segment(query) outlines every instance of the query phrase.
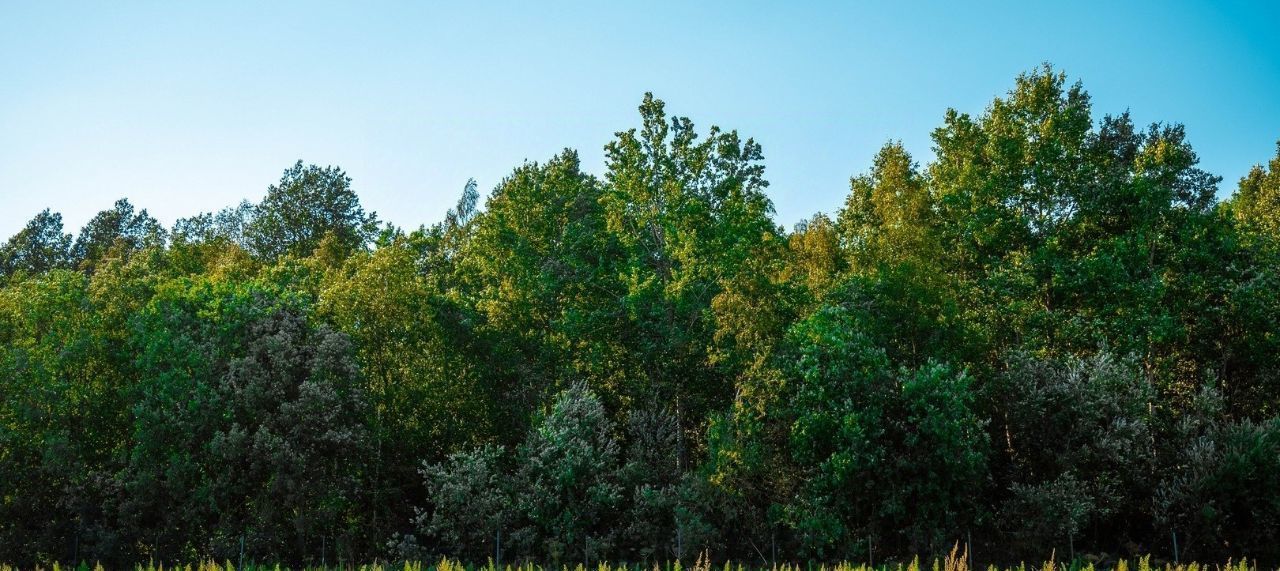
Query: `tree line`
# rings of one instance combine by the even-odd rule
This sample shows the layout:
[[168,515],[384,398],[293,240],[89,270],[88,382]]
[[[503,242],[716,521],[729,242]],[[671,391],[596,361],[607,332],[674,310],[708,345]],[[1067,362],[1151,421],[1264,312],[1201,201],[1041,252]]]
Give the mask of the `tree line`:
[[405,230],[364,211],[344,170],[296,163],[258,201],[178,220],[170,230],[123,198],[71,236],[56,213],[42,211],[0,248],[0,561],[173,561],[203,558],[311,563],[447,555],[473,560],[573,562],[666,560],[700,554],[759,562],[846,559],[884,561],[969,543],[979,561],[1152,551],[1166,557],[1280,559],[1280,158],[1252,169],[1226,201],[1216,199],[1221,178],[1202,170],[1181,124],[1135,125],[1127,113],[1096,117],[1087,91],[1047,65],[1024,74],[978,115],[950,109],[932,136],[935,158],[922,166],[896,141],[882,147],[834,215],[817,214],[787,231],[774,222],[760,144],[719,128],[700,131],[646,94],[637,127],[615,134],[602,176],[585,173],[574,150],[518,166],[483,200],[473,182],[441,222]]

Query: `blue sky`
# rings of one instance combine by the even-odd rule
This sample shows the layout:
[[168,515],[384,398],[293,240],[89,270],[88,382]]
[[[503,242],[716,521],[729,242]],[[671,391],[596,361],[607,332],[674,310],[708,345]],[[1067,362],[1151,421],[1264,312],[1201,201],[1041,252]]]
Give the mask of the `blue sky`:
[[244,2],[13,2],[0,3],[0,235],[9,236],[43,207],[62,212],[71,232],[122,195],[169,225],[177,218],[259,197],[295,159],[346,168],[366,208],[405,228],[439,220],[471,176],[487,191],[523,160],[543,160],[567,146],[579,150],[587,171],[603,172],[602,147],[616,131],[636,126],[642,93],[652,90],[675,114],[737,130],[762,142],[778,222],[788,226],[816,211],[835,211],[846,195],[849,176],[866,170],[877,147],[897,138],[923,163],[931,157],[929,134],[949,107],[976,114],[1011,86],[1016,75],[1049,60],[1092,93],[1096,117],[1129,109],[1137,122],[1183,122],[1205,168],[1224,176],[1223,197],[1250,166],[1274,156],[1280,125],[1280,2],[1016,2],[979,4],[882,2],[694,3],[690,2],[332,3]]

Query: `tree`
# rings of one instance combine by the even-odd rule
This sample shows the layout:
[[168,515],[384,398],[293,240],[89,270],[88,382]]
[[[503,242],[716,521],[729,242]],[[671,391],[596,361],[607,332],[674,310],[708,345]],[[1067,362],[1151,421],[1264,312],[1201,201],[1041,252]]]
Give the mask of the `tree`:
[[404,237],[371,252],[352,255],[340,268],[326,273],[319,291],[316,313],[351,339],[362,374],[361,383],[371,406],[369,423],[373,460],[369,493],[375,514],[370,535],[385,534],[410,515],[408,507],[422,504],[423,492],[416,473],[422,461],[439,462],[450,454],[490,440],[510,429],[503,424],[511,415],[497,413],[507,408],[500,392],[489,383],[487,350],[471,330],[472,314],[435,289],[432,280],[417,271],[416,253]]
[[910,156],[899,142],[891,142],[880,149],[869,173],[851,179],[851,191],[837,219],[837,231],[852,268],[865,273],[879,266],[894,266],[909,261],[936,261],[940,253],[935,233],[933,202],[923,177]]
[[1248,231],[1262,235],[1273,241],[1280,241],[1280,142],[1277,142],[1277,154],[1266,166],[1255,165],[1248,174],[1240,180],[1238,189],[1230,202],[1232,212],[1236,218]]
[[192,217],[179,219],[171,232],[174,244],[194,244],[220,241],[243,246],[246,242],[245,233],[246,227],[253,218],[254,206],[247,201],[243,201],[236,206],[223,209],[216,213],[202,213]]
[[1009,472],[1001,476],[1012,492],[1000,517],[1027,549],[1056,544],[1070,548],[1088,529],[1103,535],[1092,539],[1124,537],[1131,532],[1123,515],[1146,512],[1143,491],[1151,489],[1156,459],[1152,448],[1156,427],[1152,407],[1156,394],[1153,385],[1135,361],[1103,351],[1087,358],[1043,359],[1024,354],[1011,354],[1009,366],[998,387],[1006,400],[1001,409],[1009,461],[1003,468]]
[[1208,260],[1230,258],[1230,238],[1214,231],[1214,198],[1218,179],[1194,167],[1198,160],[1181,126],[1152,125],[1145,133],[1135,131],[1127,116],[1104,119],[1100,130],[1090,138],[1092,191],[1075,200],[1077,213],[1060,235],[1055,252],[1042,256],[1053,265],[1047,277],[1053,285],[1047,292],[1049,309],[1062,316],[1046,322],[1055,328],[1046,341],[1066,349],[1085,350],[1103,342],[1120,352],[1140,355],[1146,367],[1160,373],[1155,380],[1166,388],[1186,396],[1195,393],[1203,379],[1174,376],[1170,373],[1195,362],[1210,363],[1216,350],[1186,342],[1189,330],[1206,321],[1201,308],[1221,305],[1234,279]]
[[1280,424],[1275,416],[1263,421],[1231,418],[1225,414],[1225,402],[1220,392],[1211,386],[1203,389],[1190,406],[1183,410],[1158,447],[1161,465],[1177,468],[1161,471],[1154,489],[1153,518],[1158,533],[1156,545],[1177,543],[1183,560],[1229,557],[1241,553],[1268,560],[1277,556],[1276,520],[1280,520],[1280,500],[1266,490],[1274,489],[1280,469]]
[[1240,181],[1236,193],[1220,207],[1211,235],[1213,248],[1195,260],[1217,270],[1221,301],[1214,305],[1223,309],[1215,311],[1201,303],[1194,305],[1211,318],[1201,320],[1205,325],[1194,334],[1210,341],[1221,355],[1227,356],[1213,369],[1220,381],[1218,385],[1232,412],[1260,419],[1275,416],[1280,409],[1280,342],[1280,290],[1280,193],[1280,142],[1276,154],[1267,167],[1258,164]]
[[885,464],[889,452],[886,445],[893,377],[889,359],[837,308],[825,308],[794,327],[788,336],[795,351],[787,375],[795,379],[786,404],[792,462],[800,466],[800,489],[795,500],[785,504],[787,522],[797,535],[798,543],[807,555],[820,557],[852,550],[861,537],[865,537],[876,514],[875,498],[877,479],[867,477]]
[[1197,168],[1198,159],[1181,125],[1154,124],[1144,130],[1135,128],[1127,114],[1106,117],[1095,126],[1089,97],[1080,84],[1067,85],[1065,75],[1047,66],[1019,77],[1006,97],[996,99],[978,119],[951,110],[933,137],[939,157],[928,169],[942,247],[942,269],[954,277],[963,310],[988,347],[984,366],[997,367],[1001,346],[1067,354],[1089,353],[1103,344],[1121,353],[1137,355],[1160,389],[1186,402],[1212,374],[1235,368],[1241,359],[1235,347],[1246,342],[1234,335],[1220,343],[1200,328],[1230,331],[1231,321],[1210,308],[1232,307],[1231,297],[1256,265],[1242,259],[1230,230],[1214,221],[1217,178]]
[[608,235],[601,203],[602,189],[596,178],[581,172],[577,152],[566,150],[544,163],[528,163],[514,170],[493,191],[486,204],[486,210],[471,219],[468,238],[459,253],[457,281],[469,291],[468,301],[481,319],[481,335],[492,340],[492,378],[503,387],[503,398],[517,435],[529,412],[577,378],[583,381],[606,402],[618,407],[619,418],[627,412],[621,406],[631,387],[626,386],[631,360],[618,340],[626,330],[625,308],[618,301],[626,294],[617,277],[619,250],[616,240]]
[[71,235],[63,233],[62,216],[47,209],[38,214],[20,231],[9,239],[0,249],[0,280],[4,280],[18,272],[30,274],[40,274],[51,270],[70,267],[71,257]]
[[[707,351],[724,319],[706,311],[716,297],[735,284],[743,291],[769,291],[753,278],[769,278],[772,270],[761,272],[754,265],[782,259],[783,243],[770,217],[772,205],[765,194],[761,147],[753,140],[712,127],[702,142],[689,118],[667,118],[663,103],[647,93],[640,107],[642,128],[620,132],[605,148],[607,168],[602,199],[608,231],[623,251],[618,275],[625,292],[622,303],[629,322],[622,338],[639,365],[638,386],[628,392],[636,399],[672,403],[683,434],[677,444],[682,466],[689,466],[687,436],[701,436],[693,429],[708,412],[723,407],[730,401],[732,373],[714,368]],[[745,298],[729,306],[770,308]],[[718,332],[724,340],[738,337],[733,329]]]
[[332,234],[339,250],[348,253],[363,249],[374,237],[377,231],[376,213],[364,213],[357,196],[350,187],[351,179],[338,167],[304,166],[301,160],[285,171],[279,182],[268,187],[267,195],[255,208],[253,217],[244,230],[245,239],[254,255],[272,261],[288,253],[303,257],[308,256],[318,247],[325,236]]
[[243,548],[254,558],[302,561],[330,548],[349,555],[359,548],[360,528],[354,509],[361,504],[368,435],[364,424],[368,412],[349,338],[326,327],[312,325],[300,311],[255,284],[182,279],[161,290],[142,315],[136,348],[142,374],[134,416],[133,448],[121,477],[127,495],[119,516],[130,526],[145,555],[165,559],[211,557],[232,559]]
[[617,552],[628,553],[639,560],[655,561],[673,557],[680,558],[695,551],[685,549],[687,517],[679,508],[684,474],[680,474],[676,456],[677,424],[674,415],[668,408],[632,410],[627,420],[627,444],[623,458],[623,466],[620,478],[626,507],[619,522]]
[[501,562],[503,530],[511,524],[513,501],[509,488],[507,475],[502,472],[503,448],[491,445],[450,454],[446,462],[435,464],[424,463],[421,473],[425,480],[432,508],[428,511],[419,511],[417,521],[419,531],[426,536],[438,538],[445,553],[474,560],[493,557],[495,561]]
[[150,216],[145,209],[135,213],[133,205],[125,198],[117,200],[112,209],[99,212],[80,230],[71,249],[71,260],[82,269],[92,273],[107,257],[126,259],[135,252],[148,248],[164,247],[167,236],[164,230],[155,219]]
[[836,224],[825,214],[819,213],[807,220],[797,223],[787,238],[789,257],[786,269],[786,276],[788,280],[802,283],[812,299],[818,302],[837,283],[839,279],[848,269],[848,261],[841,246],[841,238]]
[[77,558],[118,560],[120,535],[109,514],[119,494],[111,479],[126,444],[129,370],[120,363],[121,324],[111,319],[102,302],[91,293],[89,279],[77,271],[55,270],[0,287],[0,558],[20,562]]
[[898,541],[905,543],[912,552],[938,553],[960,540],[962,530],[967,531],[985,515],[982,500],[989,474],[987,423],[978,410],[972,377],[939,362],[929,362],[915,369],[899,369],[898,374],[898,391],[894,417],[895,446],[888,472],[900,485],[887,485],[889,491],[880,508],[880,515],[888,522],[887,529],[901,530]]
[[821,557],[865,551],[867,536],[880,541],[882,550],[900,549],[902,553],[939,549],[977,517],[978,500],[986,475],[986,437],[983,420],[977,415],[968,377],[934,361],[917,368],[894,368],[882,349],[877,348],[848,311],[839,307],[826,307],[796,325],[788,335],[787,370],[789,391],[784,419],[789,424],[791,459],[799,473],[798,492],[785,504],[786,520],[804,551]]
[[[277,311],[251,325],[247,333],[248,353],[229,362],[216,390],[216,408],[232,420],[216,428],[209,446],[215,465],[225,466],[212,490],[225,522],[214,537],[233,537],[236,532],[257,538],[263,554],[295,560],[314,555],[317,540],[328,538],[338,550],[350,550],[361,529],[348,515],[362,502],[363,456],[369,441],[364,424],[367,404],[348,337],[324,327],[312,328],[303,316],[289,311]],[[226,558],[234,551],[228,549],[219,554]]]
[[517,497],[518,508],[527,518],[527,525],[513,537],[526,549],[540,547],[553,561],[572,561],[580,557],[589,565],[592,560],[601,560],[611,550],[613,517],[623,497],[619,479],[619,445],[613,433],[614,428],[597,396],[582,384],[575,384],[556,395],[548,410],[537,421],[517,453],[519,491]]

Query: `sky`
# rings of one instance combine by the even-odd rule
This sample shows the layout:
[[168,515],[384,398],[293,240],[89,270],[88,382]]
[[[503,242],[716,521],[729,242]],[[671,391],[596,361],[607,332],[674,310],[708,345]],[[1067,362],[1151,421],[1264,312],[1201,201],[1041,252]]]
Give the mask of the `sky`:
[[1012,87],[1016,75],[1049,61],[1092,94],[1096,119],[1129,110],[1137,123],[1182,122],[1206,169],[1225,178],[1219,196],[1226,198],[1250,167],[1274,157],[1280,133],[1280,2],[804,2],[345,2],[85,2],[7,0],[0,4],[0,236],[10,236],[45,207],[61,213],[70,233],[123,196],[168,226],[181,217],[260,198],[295,160],[345,168],[366,209],[403,228],[439,221],[471,177],[487,192],[523,161],[544,161],[566,147],[578,150],[587,172],[604,173],[603,146],[619,131],[639,126],[638,106],[646,90],[667,102],[668,113],[690,117],[701,129],[717,124],[761,142],[778,224],[788,226],[819,211],[835,212],[847,194],[849,177],[868,170],[874,152],[887,141],[899,139],[922,164],[932,157],[930,134],[950,107],[975,115]]

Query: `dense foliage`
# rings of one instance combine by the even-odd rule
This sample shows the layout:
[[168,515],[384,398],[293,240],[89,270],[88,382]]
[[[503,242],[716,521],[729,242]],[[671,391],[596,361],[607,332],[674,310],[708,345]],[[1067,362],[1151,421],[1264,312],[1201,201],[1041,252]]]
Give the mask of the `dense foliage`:
[[72,238],[58,214],[43,211],[0,248],[0,561],[278,560],[300,562],[448,556],[553,562],[652,561],[709,554],[746,561],[875,559],[944,553],[959,540],[992,562],[1061,554],[1153,552],[1186,558],[1280,560],[1280,156],[1246,176],[1229,200],[1217,201],[1219,178],[1202,171],[1181,125],[1134,126],[1127,114],[1096,118],[1087,92],[1047,66],[1019,77],[1011,91],[977,116],[951,110],[933,135],[935,159],[920,166],[899,143],[887,143],[833,216],[818,214],[787,232],[773,221],[759,143],[715,128],[702,133],[646,95],[639,125],[608,142],[603,177],[582,172],[575,151],[519,166],[483,201],[472,183],[442,222],[406,231],[364,211],[345,171],[297,163],[260,200],[180,220],[170,231],[122,198]]

